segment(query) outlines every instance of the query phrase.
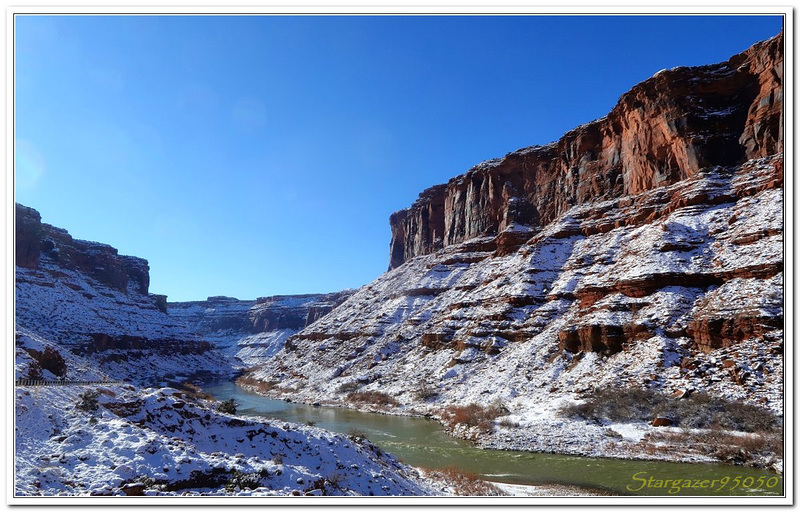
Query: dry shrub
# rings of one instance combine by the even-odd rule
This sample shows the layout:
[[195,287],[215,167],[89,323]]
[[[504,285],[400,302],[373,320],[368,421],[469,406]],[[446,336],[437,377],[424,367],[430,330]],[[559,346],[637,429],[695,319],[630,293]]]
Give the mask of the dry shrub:
[[348,437],[353,441],[361,441],[367,439],[367,434],[361,430],[355,428],[351,428],[348,432]]
[[779,430],[766,431],[742,435],[733,434],[716,429],[701,431],[661,432],[651,432],[648,438],[650,442],[660,442],[688,446],[699,453],[712,456],[724,462],[736,464],[748,464],[760,457],[768,459],[772,457],[783,457],[783,433]]
[[437,388],[429,384],[424,384],[413,394],[417,399],[422,401],[426,401],[439,395],[440,394]]
[[447,485],[453,489],[455,495],[460,496],[503,496],[507,495],[506,493],[494,485],[479,478],[476,474],[463,471],[454,466],[450,466],[443,469],[435,470],[429,470],[429,476],[434,479],[443,480]]
[[266,394],[271,391],[280,391],[279,382],[274,380],[266,381],[260,380],[248,375],[244,375],[235,380],[237,384],[244,387],[249,387],[253,389],[257,392]]
[[354,391],[360,387],[360,383],[353,381],[351,382],[347,382],[342,384],[337,388],[338,392],[343,393],[350,392]]
[[216,401],[216,398],[211,394],[204,391],[198,386],[189,382],[185,382],[181,384],[180,388],[189,398],[196,399],[201,399],[213,401]]
[[509,418],[504,418],[498,421],[498,425],[507,428],[511,429],[512,428],[517,428],[521,425],[518,422],[514,421]]
[[399,402],[395,399],[384,392],[376,391],[361,391],[359,392],[354,392],[348,393],[347,398],[348,401],[355,404],[372,404],[382,406],[398,406]]
[[460,424],[470,427],[477,427],[482,431],[491,432],[493,427],[493,420],[499,416],[503,415],[507,412],[500,404],[493,404],[487,407],[474,403],[464,406],[449,406],[444,409],[441,414],[442,420],[451,427]]
[[699,393],[693,394],[686,398],[677,399],[663,393],[647,389],[610,387],[598,390],[583,403],[568,405],[560,411],[563,416],[576,416],[589,420],[599,421],[606,420],[622,422],[639,420],[649,422],[656,417],[668,417],[677,425],[688,428],[714,428],[747,432],[755,432],[770,431],[779,426],[779,419],[771,412],[765,408],[737,401],[732,401]]

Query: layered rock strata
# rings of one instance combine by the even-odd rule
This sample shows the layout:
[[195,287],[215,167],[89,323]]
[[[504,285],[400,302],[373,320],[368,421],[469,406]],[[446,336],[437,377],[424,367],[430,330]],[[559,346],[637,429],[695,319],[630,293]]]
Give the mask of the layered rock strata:
[[282,348],[286,339],[326,315],[349,296],[352,290],[333,293],[262,297],[255,300],[241,300],[223,296],[209,297],[206,301],[168,302],[168,310],[171,317],[179,319],[223,352],[237,358],[247,365],[259,364]]
[[16,246],[16,266],[31,269],[38,269],[43,262],[55,265],[63,269],[77,271],[106,286],[122,292],[127,292],[130,286],[138,294],[147,295],[149,286],[149,266],[147,260],[132,256],[119,255],[117,249],[105,244],[89,241],[74,239],[66,230],[42,223],[40,213],[31,208],[16,203],[15,212]]
[[391,231],[390,270],[408,260],[478,236],[494,236],[513,225],[544,226],[576,205],[634,195],[695,176],[701,169],[715,165],[729,166],[782,152],[783,102],[783,38],[781,34],[721,63],[693,68],[681,67],[662,71],[625,93],[607,116],[578,127],[551,144],[520,149],[501,158],[484,162],[444,184],[425,190],[410,208],[394,213],[390,218]]
[[[551,146],[524,149],[478,167],[442,186],[426,191],[412,208],[394,215],[393,269],[359,290],[326,317],[286,340],[286,348],[249,377],[280,384],[270,392],[300,400],[340,403],[353,391],[383,392],[398,404],[393,409],[438,414],[444,405],[499,401],[531,430],[561,431],[557,405],[600,387],[646,387],[685,394],[687,388],[765,405],[781,415],[783,405],[783,276],[784,272],[781,35],[718,65],[668,70],[635,87],[606,118],[574,130]],[[563,445],[544,435],[537,438],[537,449],[570,450]],[[519,447],[522,438],[509,437],[508,446]]]
[[[64,230],[42,223],[37,211],[17,204],[16,211],[15,327],[18,366],[17,377],[78,378],[97,374],[149,385],[188,377],[198,373],[223,376],[233,373],[234,362],[216,351],[212,345],[187,328],[186,324],[164,313],[165,297],[148,294],[149,268],[146,260],[118,254],[117,250],[107,245],[74,239]],[[72,355],[91,362],[95,368],[78,365]]]

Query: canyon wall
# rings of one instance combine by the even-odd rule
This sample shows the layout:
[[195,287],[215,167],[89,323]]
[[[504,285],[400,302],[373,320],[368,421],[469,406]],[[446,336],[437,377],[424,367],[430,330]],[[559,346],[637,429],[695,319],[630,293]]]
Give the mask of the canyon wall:
[[588,397],[598,389],[650,389],[678,397],[694,392],[764,405],[779,415],[783,412],[784,240],[782,41],[780,34],[721,64],[663,71],[625,94],[610,115],[566,133],[556,144],[519,150],[426,191],[410,209],[393,214],[392,269],[361,288],[328,315],[286,340],[285,348],[249,375],[273,396],[309,402],[353,405],[360,397],[374,397],[373,409],[436,415],[451,405],[502,403],[524,427],[495,429],[497,445],[569,452],[580,442],[557,412],[565,404]]
[[213,345],[199,336],[178,318],[166,314],[166,296],[149,294],[149,266],[147,261],[138,257],[119,255],[117,249],[104,244],[74,239],[67,231],[41,222],[40,214],[34,209],[16,204],[15,326],[17,361],[16,377],[37,378],[96,378],[101,375],[148,385],[187,378],[196,374],[227,376],[234,372],[235,363],[215,349]]
[[15,212],[16,246],[15,245],[16,266],[33,269],[39,268],[41,260],[47,260],[64,269],[79,271],[105,285],[125,293],[131,285],[136,292],[147,296],[149,285],[149,266],[147,260],[132,256],[119,255],[117,249],[105,244],[75,239],[65,230],[42,222],[39,211],[16,203]]
[[637,194],[695,176],[700,169],[715,165],[732,165],[782,152],[783,98],[783,33],[769,40],[760,43],[722,63],[697,67],[680,67],[662,71],[626,92],[607,116],[578,127],[551,144],[520,149],[501,158],[484,162],[448,182],[425,190],[411,207],[394,213],[390,218],[392,234],[389,269],[396,268],[407,260],[478,236],[495,235],[514,225],[542,227],[575,205]]
[[208,297],[206,301],[168,302],[168,311],[171,317],[181,320],[205,339],[210,341],[224,353],[238,358],[247,365],[259,364],[282,348],[286,339],[323,317],[353,293],[350,289],[345,291],[325,294],[286,295],[259,298],[255,300],[239,300],[235,298],[222,296]]

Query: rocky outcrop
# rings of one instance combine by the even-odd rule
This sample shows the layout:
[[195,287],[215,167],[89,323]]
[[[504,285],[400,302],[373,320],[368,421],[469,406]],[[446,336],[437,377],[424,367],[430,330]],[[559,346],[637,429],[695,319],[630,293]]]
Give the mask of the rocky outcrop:
[[117,249],[105,244],[94,242],[74,239],[66,230],[42,223],[40,215],[36,210],[16,203],[15,229],[16,233],[16,265],[25,268],[39,268],[41,260],[46,260],[62,268],[80,272],[114,289],[125,292],[132,286],[134,292],[147,295],[149,286],[149,266],[146,260],[138,257],[119,255]]
[[395,213],[389,218],[392,231],[390,270],[415,256],[427,254],[478,236],[499,234],[515,224],[536,227],[545,225],[575,205],[634,195],[695,176],[702,169],[713,165],[730,166],[782,152],[782,124],[783,38],[781,34],[719,64],[692,68],[682,67],[662,71],[625,93],[607,116],[579,127],[549,145],[526,148],[478,165],[463,175],[424,191],[410,208]]
[[[719,65],[663,71],[625,95],[611,115],[567,133],[557,144],[517,151],[500,160],[483,163],[465,175],[427,191],[411,209],[393,214],[392,269],[356,292],[330,314],[286,340],[285,349],[248,375],[254,379],[281,382],[281,397],[341,404],[343,391],[382,391],[414,412],[438,414],[436,406],[504,401],[537,418],[554,401],[575,398],[597,387],[647,387],[670,392],[689,389],[767,404],[781,413],[782,369],[784,241],[783,168],[779,72],[782,40],[779,36]],[[722,360],[735,359],[736,374]]]
[[218,352],[183,324],[165,313],[166,296],[148,294],[149,270],[146,260],[130,256],[121,256],[112,246],[74,239],[65,230],[42,223],[39,212],[17,204],[16,211],[16,227],[15,318],[18,377],[42,374],[70,378],[97,374],[149,385],[199,372],[221,376],[234,372],[234,362]]
[[[747,399],[775,400],[780,388],[780,357],[772,361],[772,373],[750,371],[748,379],[727,376],[728,369],[702,370],[680,367],[681,357],[700,358],[706,353],[715,369],[715,354],[726,349],[762,362],[765,353],[780,354],[783,322],[783,199],[779,155],[731,167],[712,167],[676,184],[621,198],[576,205],[548,225],[534,231],[520,247],[502,255],[491,237],[477,238],[411,260],[360,289],[328,315],[286,340],[285,348],[250,374],[253,378],[281,382],[282,394],[296,400],[338,402],[337,389],[380,390],[410,407],[430,412],[429,404],[486,403],[496,398],[524,403],[542,401],[603,385],[664,387],[668,392],[685,387]],[[437,399],[419,402],[419,389]]]
[[222,296],[209,297],[204,301],[170,302],[167,307],[171,317],[183,322],[191,329],[213,343],[220,350],[227,354],[237,357],[246,364],[259,364],[283,347],[286,339],[323,317],[353,293],[350,289],[342,292],[323,294],[289,295],[263,297],[253,300],[239,300],[235,298]]

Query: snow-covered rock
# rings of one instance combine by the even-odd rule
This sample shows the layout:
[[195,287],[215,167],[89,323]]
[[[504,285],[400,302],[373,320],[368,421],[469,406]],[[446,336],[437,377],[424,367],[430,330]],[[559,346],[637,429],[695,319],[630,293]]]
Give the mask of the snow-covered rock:
[[217,411],[212,403],[198,400],[172,388],[137,390],[131,386],[103,386],[96,388],[66,387],[18,388],[15,395],[16,429],[15,496],[178,495],[226,496],[231,495],[262,496],[301,495],[425,495],[438,494],[415,471],[368,442],[312,427],[229,415]]
[[346,299],[353,292],[349,290],[335,293],[263,297],[255,300],[239,300],[228,297],[209,297],[206,301],[168,302],[168,313],[172,318],[179,319],[225,354],[236,358],[248,366],[260,364],[283,348],[286,339],[321,318]]
[[[609,438],[603,426],[575,422],[558,415],[559,405],[602,387],[647,387],[668,393],[687,388],[762,405],[782,416],[783,259],[782,194],[777,156],[729,168],[710,168],[692,179],[626,198],[576,206],[535,233],[515,252],[501,256],[493,249],[493,238],[478,238],[412,259],[357,291],[331,314],[290,338],[285,349],[248,377],[281,382],[282,395],[309,402],[347,403],[348,391],[381,391],[400,403],[397,407],[380,406],[394,412],[439,414],[449,404],[500,402],[520,419],[521,429],[497,429],[477,440],[487,446],[586,454]],[[733,359],[736,368],[723,365],[723,359]],[[755,218],[764,229],[754,230]],[[681,363],[697,361],[689,368]]]

